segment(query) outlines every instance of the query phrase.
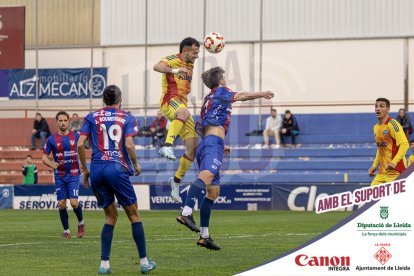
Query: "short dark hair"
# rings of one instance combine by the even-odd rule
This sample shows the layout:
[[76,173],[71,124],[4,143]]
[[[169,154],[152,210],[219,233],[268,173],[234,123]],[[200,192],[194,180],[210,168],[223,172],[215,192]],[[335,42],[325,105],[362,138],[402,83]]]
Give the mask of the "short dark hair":
[[27,154],[29,155],[26,155],[26,159],[28,157],[33,158],[31,154]]
[[409,142],[410,144],[413,143],[414,143],[414,139],[411,139]]
[[386,106],[389,107],[390,107],[390,101],[388,99],[384,98],[377,98],[376,101],[377,102],[381,101],[386,103]]
[[203,82],[208,88],[213,89],[219,86],[220,80],[222,79],[225,72],[224,69],[218,66],[216,67],[214,67],[202,73],[201,77],[203,81]]
[[288,114],[292,114],[290,110],[285,110],[285,114],[290,113]]
[[200,47],[200,43],[195,39],[191,37],[186,37],[188,38],[183,39],[180,44],[179,49],[179,53],[182,53],[183,48],[186,47],[190,47],[194,45],[197,47]]
[[67,112],[63,111],[59,111],[56,115],[55,118],[57,122],[59,116],[61,115],[65,115],[69,121],[69,114]]
[[105,88],[103,92],[103,100],[106,105],[111,106],[109,105],[117,104],[121,101],[121,97],[122,93],[119,87],[115,85],[110,85],[106,87]]
[[38,115],[42,117],[41,113],[37,112],[35,115],[37,116]]
[[271,111],[272,113],[273,111],[276,112],[278,111],[274,108],[272,108]]
[[405,113],[405,109],[404,108],[400,108],[399,111],[404,111]]

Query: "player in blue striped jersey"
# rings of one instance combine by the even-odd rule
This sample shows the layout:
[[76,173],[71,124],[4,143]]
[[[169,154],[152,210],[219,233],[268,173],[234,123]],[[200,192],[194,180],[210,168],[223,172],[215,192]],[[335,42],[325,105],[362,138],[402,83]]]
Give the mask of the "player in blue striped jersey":
[[[140,259],[141,271],[144,275],[156,268],[156,263],[147,259],[145,238],[143,225],[138,210],[137,196],[128,176],[140,175],[141,169],[137,162],[133,137],[137,134],[138,130],[136,119],[125,111],[120,109],[122,98],[121,90],[116,85],[109,85],[104,89],[103,98],[106,107],[86,115],[78,143],[79,158],[85,185],[89,185],[89,175],[91,182],[91,186],[99,204],[104,210],[106,219],[101,234],[101,263],[98,274],[112,274],[109,262],[114,228],[117,221],[118,215],[115,198],[125,211],[131,223],[132,235],[137,247]],[[86,165],[84,143],[90,137],[92,148],[92,158],[89,172]]]
[[[79,134],[75,132],[69,131],[69,115],[63,111],[59,111],[56,116],[56,120],[58,127],[58,132],[48,137],[47,141],[44,146],[42,160],[44,164],[55,170],[55,184],[56,192],[59,208],[59,212],[62,225],[64,229],[62,236],[63,239],[70,239],[71,237],[69,227],[68,215],[66,207],[66,202],[68,198],[78,219],[78,238],[83,238],[85,231],[85,227],[83,219],[82,208],[78,203],[79,187],[79,168],[77,150],[77,142],[79,138]],[[47,157],[53,152],[53,161]]]
[[[201,122],[197,123],[196,127],[197,131],[203,139],[199,145],[196,153],[196,157],[199,167],[199,171],[198,179],[191,185],[186,198],[185,206],[181,214],[176,218],[178,222],[184,225],[193,231],[201,233],[197,245],[213,250],[220,250],[220,248],[211,238],[209,234],[209,223],[212,205],[219,195],[219,191],[220,177],[219,172],[222,162],[224,153],[230,153],[230,147],[224,146],[224,139],[230,124],[232,108],[232,103],[238,101],[243,101],[252,100],[260,98],[270,99],[274,97],[273,93],[269,91],[261,92],[239,92],[237,93],[226,87],[226,82],[224,76],[224,70],[220,67],[215,67],[202,74],[202,79],[204,83],[212,91],[205,97],[201,113]],[[205,188],[206,194],[200,205],[200,230],[195,223],[192,214],[192,210],[198,197]]]

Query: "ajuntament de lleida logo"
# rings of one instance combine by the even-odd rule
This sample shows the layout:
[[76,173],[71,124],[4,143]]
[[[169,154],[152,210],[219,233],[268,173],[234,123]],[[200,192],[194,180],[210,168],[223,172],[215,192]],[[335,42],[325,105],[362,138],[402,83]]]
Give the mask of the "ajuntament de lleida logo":
[[388,210],[388,206],[380,206],[380,217],[383,219],[387,219],[389,215]]

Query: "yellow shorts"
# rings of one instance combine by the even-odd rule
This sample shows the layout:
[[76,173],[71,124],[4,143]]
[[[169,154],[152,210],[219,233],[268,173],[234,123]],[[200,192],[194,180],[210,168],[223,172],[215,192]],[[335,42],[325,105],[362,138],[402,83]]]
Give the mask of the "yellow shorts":
[[[170,101],[163,104],[160,109],[163,114],[168,120],[172,122],[176,117],[176,111],[180,108],[187,108],[187,106],[183,104],[180,100],[174,98],[170,100]],[[187,140],[189,138],[197,138],[198,136],[197,132],[195,130],[195,125],[194,120],[192,116],[190,116],[186,122],[179,135],[183,141]]]
[[380,184],[394,181],[399,175],[400,174],[377,174],[371,183],[371,187],[372,186]]

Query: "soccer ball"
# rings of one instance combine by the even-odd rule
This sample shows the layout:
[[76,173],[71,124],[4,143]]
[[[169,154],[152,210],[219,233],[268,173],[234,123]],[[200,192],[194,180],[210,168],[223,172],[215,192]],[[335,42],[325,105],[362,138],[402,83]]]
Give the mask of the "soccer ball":
[[213,32],[208,34],[207,34],[204,39],[204,45],[207,51],[211,53],[218,53],[222,51],[225,45],[225,41],[223,37],[219,33],[215,32]]

